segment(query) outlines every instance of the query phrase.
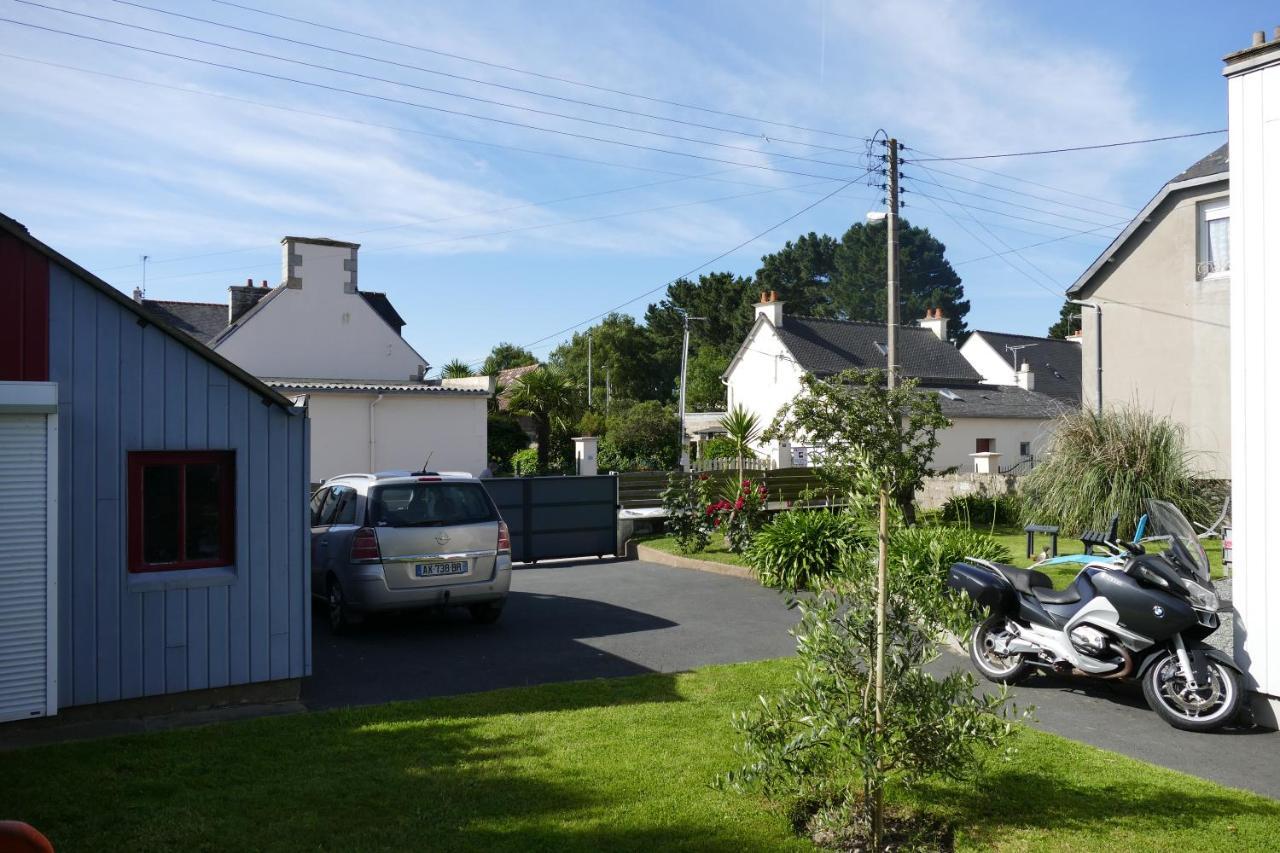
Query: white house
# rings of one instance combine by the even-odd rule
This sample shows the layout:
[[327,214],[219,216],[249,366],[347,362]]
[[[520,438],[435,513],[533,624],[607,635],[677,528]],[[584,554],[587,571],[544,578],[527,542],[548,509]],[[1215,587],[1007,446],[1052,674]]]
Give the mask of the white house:
[[311,421],[311,475],[314,482],[345,472],[421,468],[429,458],[432,469],[480,472],[487,464],[487,399],[493,391],[489,377],[445,381],[424,379],[429,363],[400,335],[404,322],[384,293],[364,291],[358,287],[358,244],[328,239],[284,237],[281,283],[277,287],[232,286],[227,305],[142,300],[144,306],[282,393],[307,406]]
[[1036,391],[1063,401],[1074,408],[1081,404],[1081,348],[1079,336],[1061,339],[985,331],[973,331],[960,348],[961,354],[981,376],[982,384],[1008,386],[1027,386],[1030,381]]
[[1234,586],[1232,598],[1236,613],[1234,652],[1260,699],[1254,706],[1259,720],[1275,728],[1280,711],[1280,584],[1269,577],[1276,572],[1274,550],[1280,539],[1280,454],[1273,452],[1280,429],[1280,350],[1273,339],[1274,318],[1280,310],[1280,256],[1276,255],[1280,228],[1280,96],[1280,27],[1270,43],[1262,32],[1254,34],[1253,46],[1226,57],[1229,124],[1231,210],[1229,235],[1232,267],[1230,285],[1231,466],[1234,533]]
[[[938,394],[942,409],[953,425],[939,434],[940,443],[932,463],[935,470],[1006,470],[1041,451],[1049,436],[1052,420],[1067,404],[1031,387],[984,385],[982,375],[946,340],[947,321],[937,309],[914,325],[901,327],[897,333],[900,376],[919,379],[921,388]],[[884,368],[886,357],[886,332],[884,324],[785,315],[775,293],[766,292],[756,306],[756,320],[724,375],[730,409],[739,405],[756,415],[763,426],[772,422],[781,407],[795,399],[802,392],[802,379],[807,373],[823,378],[851,369]],[[773,442],[760,448],[778,466],[808,464],[820,449]],[[1033,386],[1036,377],[1029,375],[1022,380]]]

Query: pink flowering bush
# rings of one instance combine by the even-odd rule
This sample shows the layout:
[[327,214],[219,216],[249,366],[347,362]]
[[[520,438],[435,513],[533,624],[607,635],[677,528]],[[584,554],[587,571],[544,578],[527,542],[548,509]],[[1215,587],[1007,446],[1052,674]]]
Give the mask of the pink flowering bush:
[[744,553],[750,545],[753,537],[765,522],[768,491],[763,483],[755,483],[745,478],[730,499],[722,499],[708,505],[705,512],[713,527],[723,532],[727,546],[732,553]]

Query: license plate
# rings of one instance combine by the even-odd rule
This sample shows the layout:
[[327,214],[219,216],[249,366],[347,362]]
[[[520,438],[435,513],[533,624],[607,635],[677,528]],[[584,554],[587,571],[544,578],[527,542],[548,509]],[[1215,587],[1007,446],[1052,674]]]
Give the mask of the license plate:
[[468,573],[468,561],[435,562],[415,565],[415,573],[416,577],[435,577]]

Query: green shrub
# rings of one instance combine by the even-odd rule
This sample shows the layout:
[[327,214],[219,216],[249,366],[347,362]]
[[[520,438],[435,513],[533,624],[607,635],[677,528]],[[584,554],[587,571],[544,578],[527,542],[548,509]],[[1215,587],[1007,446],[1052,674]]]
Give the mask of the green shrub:
[[1190,453],[1185,446],[1183,429],[1171,420],[1134,407],[1108,409],[1102,414],[1090,411],[1071,412],[1059,418],[1047,457],[1022,480],[1023,520],[1027,523],[1058,524],[1064,534],[1077,535],[1085,529],[1106,529],[1114,515],[1119,517],[1119,536],[1130,538],[1149,498],[1162,499],[1175,503],[1190,520],[1209,524],[1220,510],[1194,475]]
[[922,577],[931,577],[944,581],[951,565],[968,557],[1007,562],[1013,557],[1002,543],[979,531],[963,528],[940,526],[901,527],[891,534],[890,541],[891,571],[893,566],[903,567],[907,570]]
[[538,456],[536,448],[527,448],[514,453],[511,457],[511,466],[514,476],[522,477],[536,475],[538,471]]
[[662,493],[663,507],[666,513],[665,531],[673,536],[680,551],[689,554],[705,550],[709,542],[712,528],[706,508],[708,500],[708,482],[706,476],[691,476],[673,472],[669,477],[667,489]]
[[699,444],[700,459],[731,459],[736,458],[735,448],[732,440],[725,436],[720,435]]
[[764,482],[753,483],[750,479],[743,479],[735,491],[733,479],[723,485],[721,499],[707,506],[706,513],[714,527],[723,533],[727,548],[733,553],[743,554],[747,552],[756,534],[766,524],[768,492]]
[[872,543],[853,518],[845,513],[822,510],[793,510],[778,514],[756,534],[748,553],[751,565],[763,585],[790,591],[822,588],[839,570],[841,560],[849,549]]
[[517,452],[530,446],[530,439],[515,416],[507,412],[493,412],[488,415],[487,428],[488,451],[491,458],[505,463]]
[[1012,525],[1018,523],[1021,517],[1021,504],[1017,495],[1000,495],[973,494],[953,496],[943,505],[941,516],[943,521],[958,522],[973,526]]

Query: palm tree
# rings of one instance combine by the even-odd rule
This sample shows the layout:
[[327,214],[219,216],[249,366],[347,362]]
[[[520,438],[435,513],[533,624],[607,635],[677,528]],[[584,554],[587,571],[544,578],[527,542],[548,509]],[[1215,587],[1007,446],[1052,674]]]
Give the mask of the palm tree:
[[581,398],[581,388],[559,368],[544,366],[539,369],[522,375],[511,383],[508,404],[510,411],[530,417],[534,424],[537,439],[538,471],[545,472],[549,469],[549,455],[553,429],[566,429],[575,421]]
[[720,425],[726,432],[726,436],[731,443],[738,462],[738,489],[745,477],[744,472],[744,459],[749,456],[754,458],[755,454],[751,446],[759,437],[758,417],[738,404],[720,420]]
[[468,364],[460,360],[455,358],[443,366],[441,370],[441,374],[442,378],[450,379],[465,378],[472,377],[474,373]]

